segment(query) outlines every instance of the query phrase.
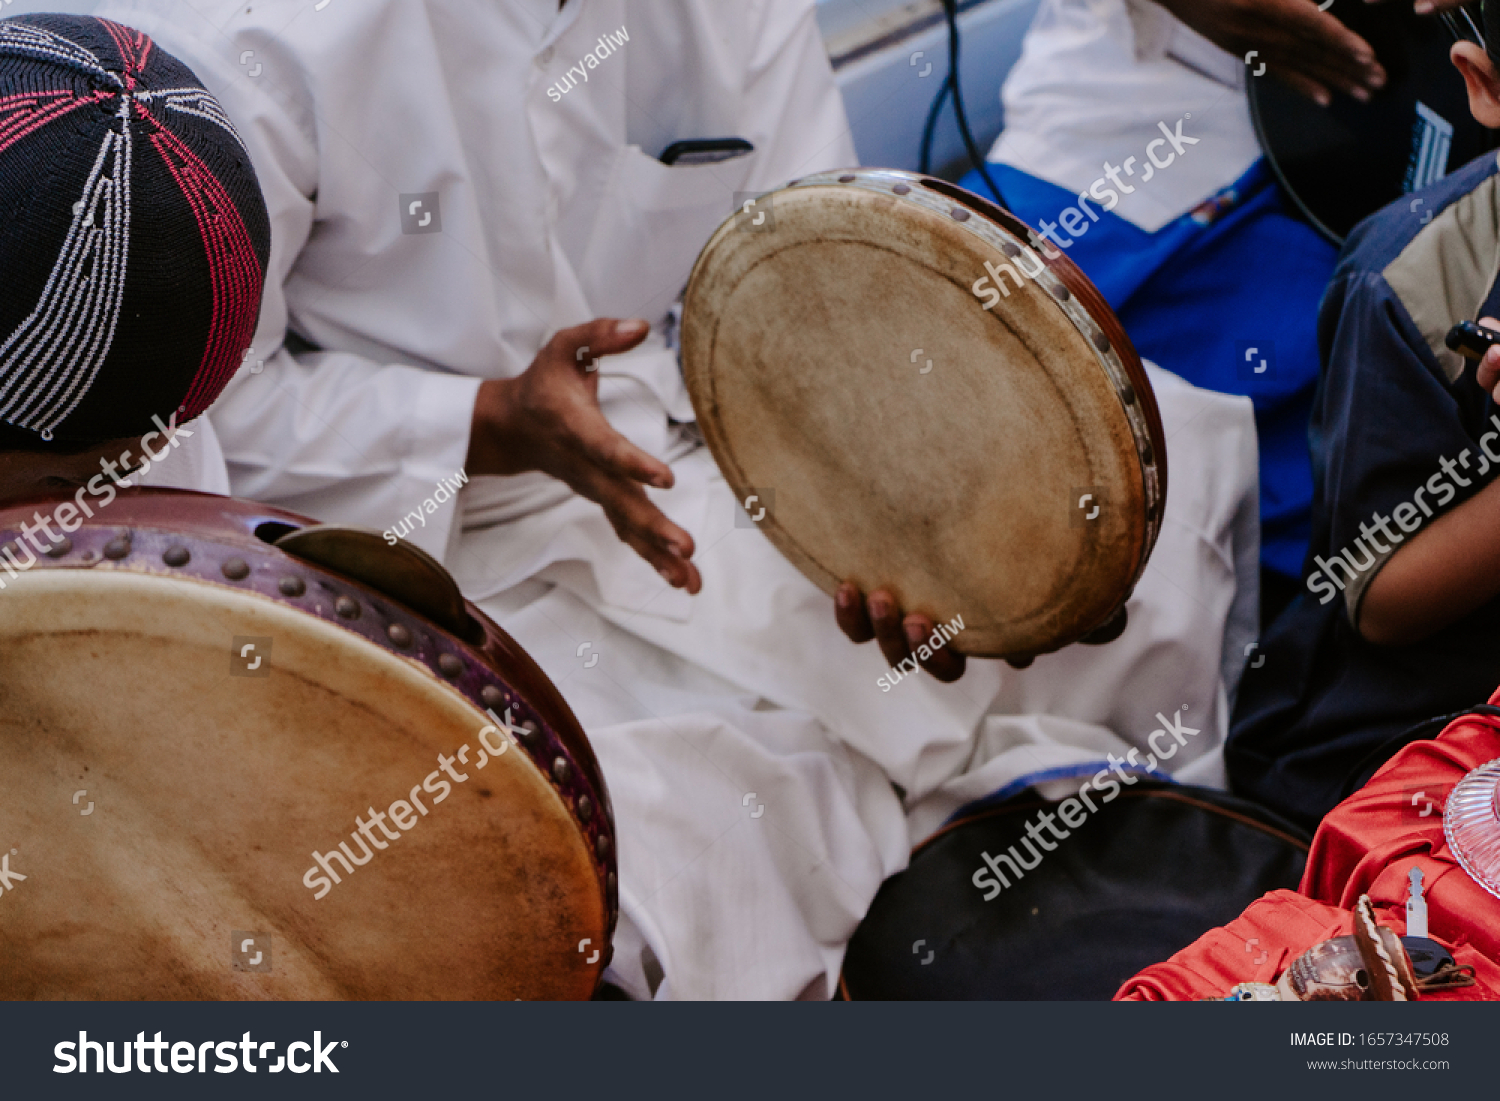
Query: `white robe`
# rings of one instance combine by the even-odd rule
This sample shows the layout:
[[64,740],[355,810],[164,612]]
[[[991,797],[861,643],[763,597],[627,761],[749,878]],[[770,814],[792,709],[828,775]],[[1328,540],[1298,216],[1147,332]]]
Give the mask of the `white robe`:
[[[183,489],[226,496],[231,494],[229,474],[216,433],[209,419],[205,416],[180,426],[182,431],[191,434],[179,439],[177,447],[169,449],[161,462],[152,464],[150,468],[131,480],[145,487]],[[163,451],[159,440],[153,444],[158,455]]]
[[[1114,166],[1130,193],[1112,186],[1096,191],[1094,201],[1114,190],[1119,202],[1113,213],[1153,233],[1236,181],[1261,155],[1245,88],[1246,64],[1188,28],[1153,0],[1043,0],[1017,60],[1001,91],[1006,127],[987,156],[1070,191],[1082,193]],[[1148,165],[1148,146],[1164,138],[1161,126],[1176,134],[1180,120],[1184,137],[1198,141],[1177,156],[1169,143],[1156,145],[1157,156],[1173,163],[1158,172]]]
[[[474,393],[482,378],[518,375],[555,330],[603,315],[663,320],[707,235],[749,194],[856,159],[809,0],[571,0],[559,15],[552,0],[335,0],[320,12],[303,0],[109,0],[102,12],[144,30],[195,68],[241,130],[266,193],[273,223],[272,265],[253,362],[214,409],[238,494],[378,531],[391,527],[463,464]],[[1025,674],[980,661],[953,687],[915,676],[882,693],[885,664],[874,646],[851,647],[836,630],[830,601],[793,570],[757,531],[733,525],[735,503],[707,453],[670,422],[692,419],[677,364],[657,330],[640,351],[603,361],[601,400],[617,428],[673,465],[677,487],[652,496],[695,537],[706,590],[696,599],[671,589],[615,537],[599,508],[542,477],[479,478],[410,538],[443,558],[464,589],[537,657],[579,715],[604,767],[617,818],[622,916],[612,976],[637,997],[827,998],[846,943],[883,879],[904,866],[912,842],[963,801],[1044,767],[1075,766],[1146,743],[1157,713],[1187,705],[1203,731],[1169,766],[1215,783],[1226,714],[1225,641],[1254,617],[1255,437],[1249,405],[1157,374],[1173,475],[1164,533],[1131,607],[1132,627],[1111,647],[1046,656]],[[754,155],[714,166],[668,168],[654,159],[672,140],[735,136],[754,143]],[[292,353],[281,345],[288,325],[324,351]],[[607,52],[598,43],[623,29],[629,40]]]

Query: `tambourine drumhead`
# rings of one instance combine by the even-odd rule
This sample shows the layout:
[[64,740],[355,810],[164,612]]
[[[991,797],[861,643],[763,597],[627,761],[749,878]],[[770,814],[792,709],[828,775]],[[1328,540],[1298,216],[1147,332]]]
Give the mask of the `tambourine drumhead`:
[[[1033,234],[1017,220],[953,186],[894,171],[853,170],[805,179],[759,202],[760,218],[738,215],[718,230],[697,261],[684,303],[683,366],[699,423],[726,480],[778,548],[825,592],[850,579],[865,589],[888,586],[907,612],[925,612],[941,623],[963,620],[953,647],[975,655],[1016,655],[1056,649],[1108,621],[1130,594],[1154,542],[1166,486],[1161,425],[1139,360],[1101,297],[1066,258],[1032,249]],[[989,262],[1010,291],[987,310],[976,286]]]
[[[614,888],[607,798],[590,755],[569,751],[559,702],[523,692],[530,670],[505,679],[492,646],[462,642],[367,589],[288,556],[229,525],[208,537],[203,522],[171,530],[157,501],[120,498],[73,535],[66,553],[0,582],[0,849],[16,875],[0,904],[0,995],[8,998],[171,999],[483,999],[589,997],[607,960]],[[172,510],[244,510],[239,503],[184,494]],[[487,698],[507,712],[521,736],[507,740],[482,709]],[[16,534],[16,514],[0,513],[0,545]],[[339,881],[334,885],[312,854],[322,854]],[[460,782],[440,769],[440,756],[451,760]],[[356,819],[372,824],[363,841]]]
[[[1408,193],[1426,187],[1496,146],[1497,134],[1481,126],[1471,115],[1464,80],[1448,60],[1454,38],[1437,17],[1415,15],[1409,4],[1336,4],[1329,12],[1367,40],[1388,72],[1388,83],[1365,104],[1340,94],[1328,108],[1319,107],[1283,83],[1269,70],[1249,80],[1252,112],[1260,142],[1279,181],[1310,222],[1329,239],[1340,244],[1358,222]],[[1412,212],[1419,219],[1425,215],[1420,204]]]

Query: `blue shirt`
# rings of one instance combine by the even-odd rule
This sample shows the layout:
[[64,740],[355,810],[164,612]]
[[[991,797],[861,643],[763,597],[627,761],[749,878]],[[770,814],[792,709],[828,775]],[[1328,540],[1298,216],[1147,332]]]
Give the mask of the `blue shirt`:
[[[1334,269],[1338,250],[1286,209],[1281,191],[1263,162],[1258,162],[1230,188],[1152,234],[1093,204],[1088,217],[1069,220],[1083,230],[1072,235],[1056,223],[1078,196],[1009,166],[991,163],[988,167],[1015,214],[1038,230],[1052,225],[1051,238],[1087,274],[1113,308],[1140,354],[1200,387],[1249,397],[1255,406],[1260,458],[1262,562],[1287,578],[1298,577],[1307,547],[1313,494],[1307,432],[1319,367],[1317,332],[1318,305]],[[961,183],[982,196],[990,193],[975,171]],[[1173,465],[1173,478],[1190,467]]]

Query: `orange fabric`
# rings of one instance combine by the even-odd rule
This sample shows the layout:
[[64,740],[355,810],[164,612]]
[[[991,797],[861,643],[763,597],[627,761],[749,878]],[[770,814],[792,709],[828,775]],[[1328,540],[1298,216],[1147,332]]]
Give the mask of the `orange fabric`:
[[[1436,740],[1417,743],[1402,750],[1359,791],[1326,816],[1315,837],[1299,893],[1278,890],[1256,901],[1233,923],[1211,931],[1164,963],[1150,967],[1125,983],[1115,997],[1124,1000],[1188,1000],[1224,997],[1236,982],[1272,982],[1291,961],[1322,940],[1350,933],[1353,906],[1362,894],[1370,894],[1380,922],[1403,934],[1408,871],[1415,865],[1423,870],[1430,936],[1450,949],[1459,965],[1475,967],[1477,986],[1429,996],[1433,1000],[1500,1000],[1500,900],[1481,888],[1457,865],[1444,840],[1441,811],[1452,788],[1471,769],[1500,757],[1500,720],[1474,715],[1453,722]],[[1489,701],[1500,706],[1500,690]]]

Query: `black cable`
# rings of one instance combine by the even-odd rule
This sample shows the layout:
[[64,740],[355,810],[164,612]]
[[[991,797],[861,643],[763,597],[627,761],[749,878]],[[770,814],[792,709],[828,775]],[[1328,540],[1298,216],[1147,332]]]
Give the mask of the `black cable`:
[[943,106],[952,90],[951,83],[945,78],[929,110],[923,132],[921,146],[918,171],[925,176],[931,174],[931,155],[936,126]]
[[987,185],[996,203],[1004,209],[1008,209],[998,187],[989,173],[985,159],[980,153],[967,120],[960,83],[959,54],[960,39],[957,14],[957,0],[942,0],[949,30],[949,82],[953,96],[955,115],[969,158]]
[[1481,13],[1479,23],[1467,8],[1460,8],[1455,11],[1447,11],[1439,13],[1439,17],[1456,41],[1471,41],[1485,47],[1485,37],[1480,25],[1483,18]]

